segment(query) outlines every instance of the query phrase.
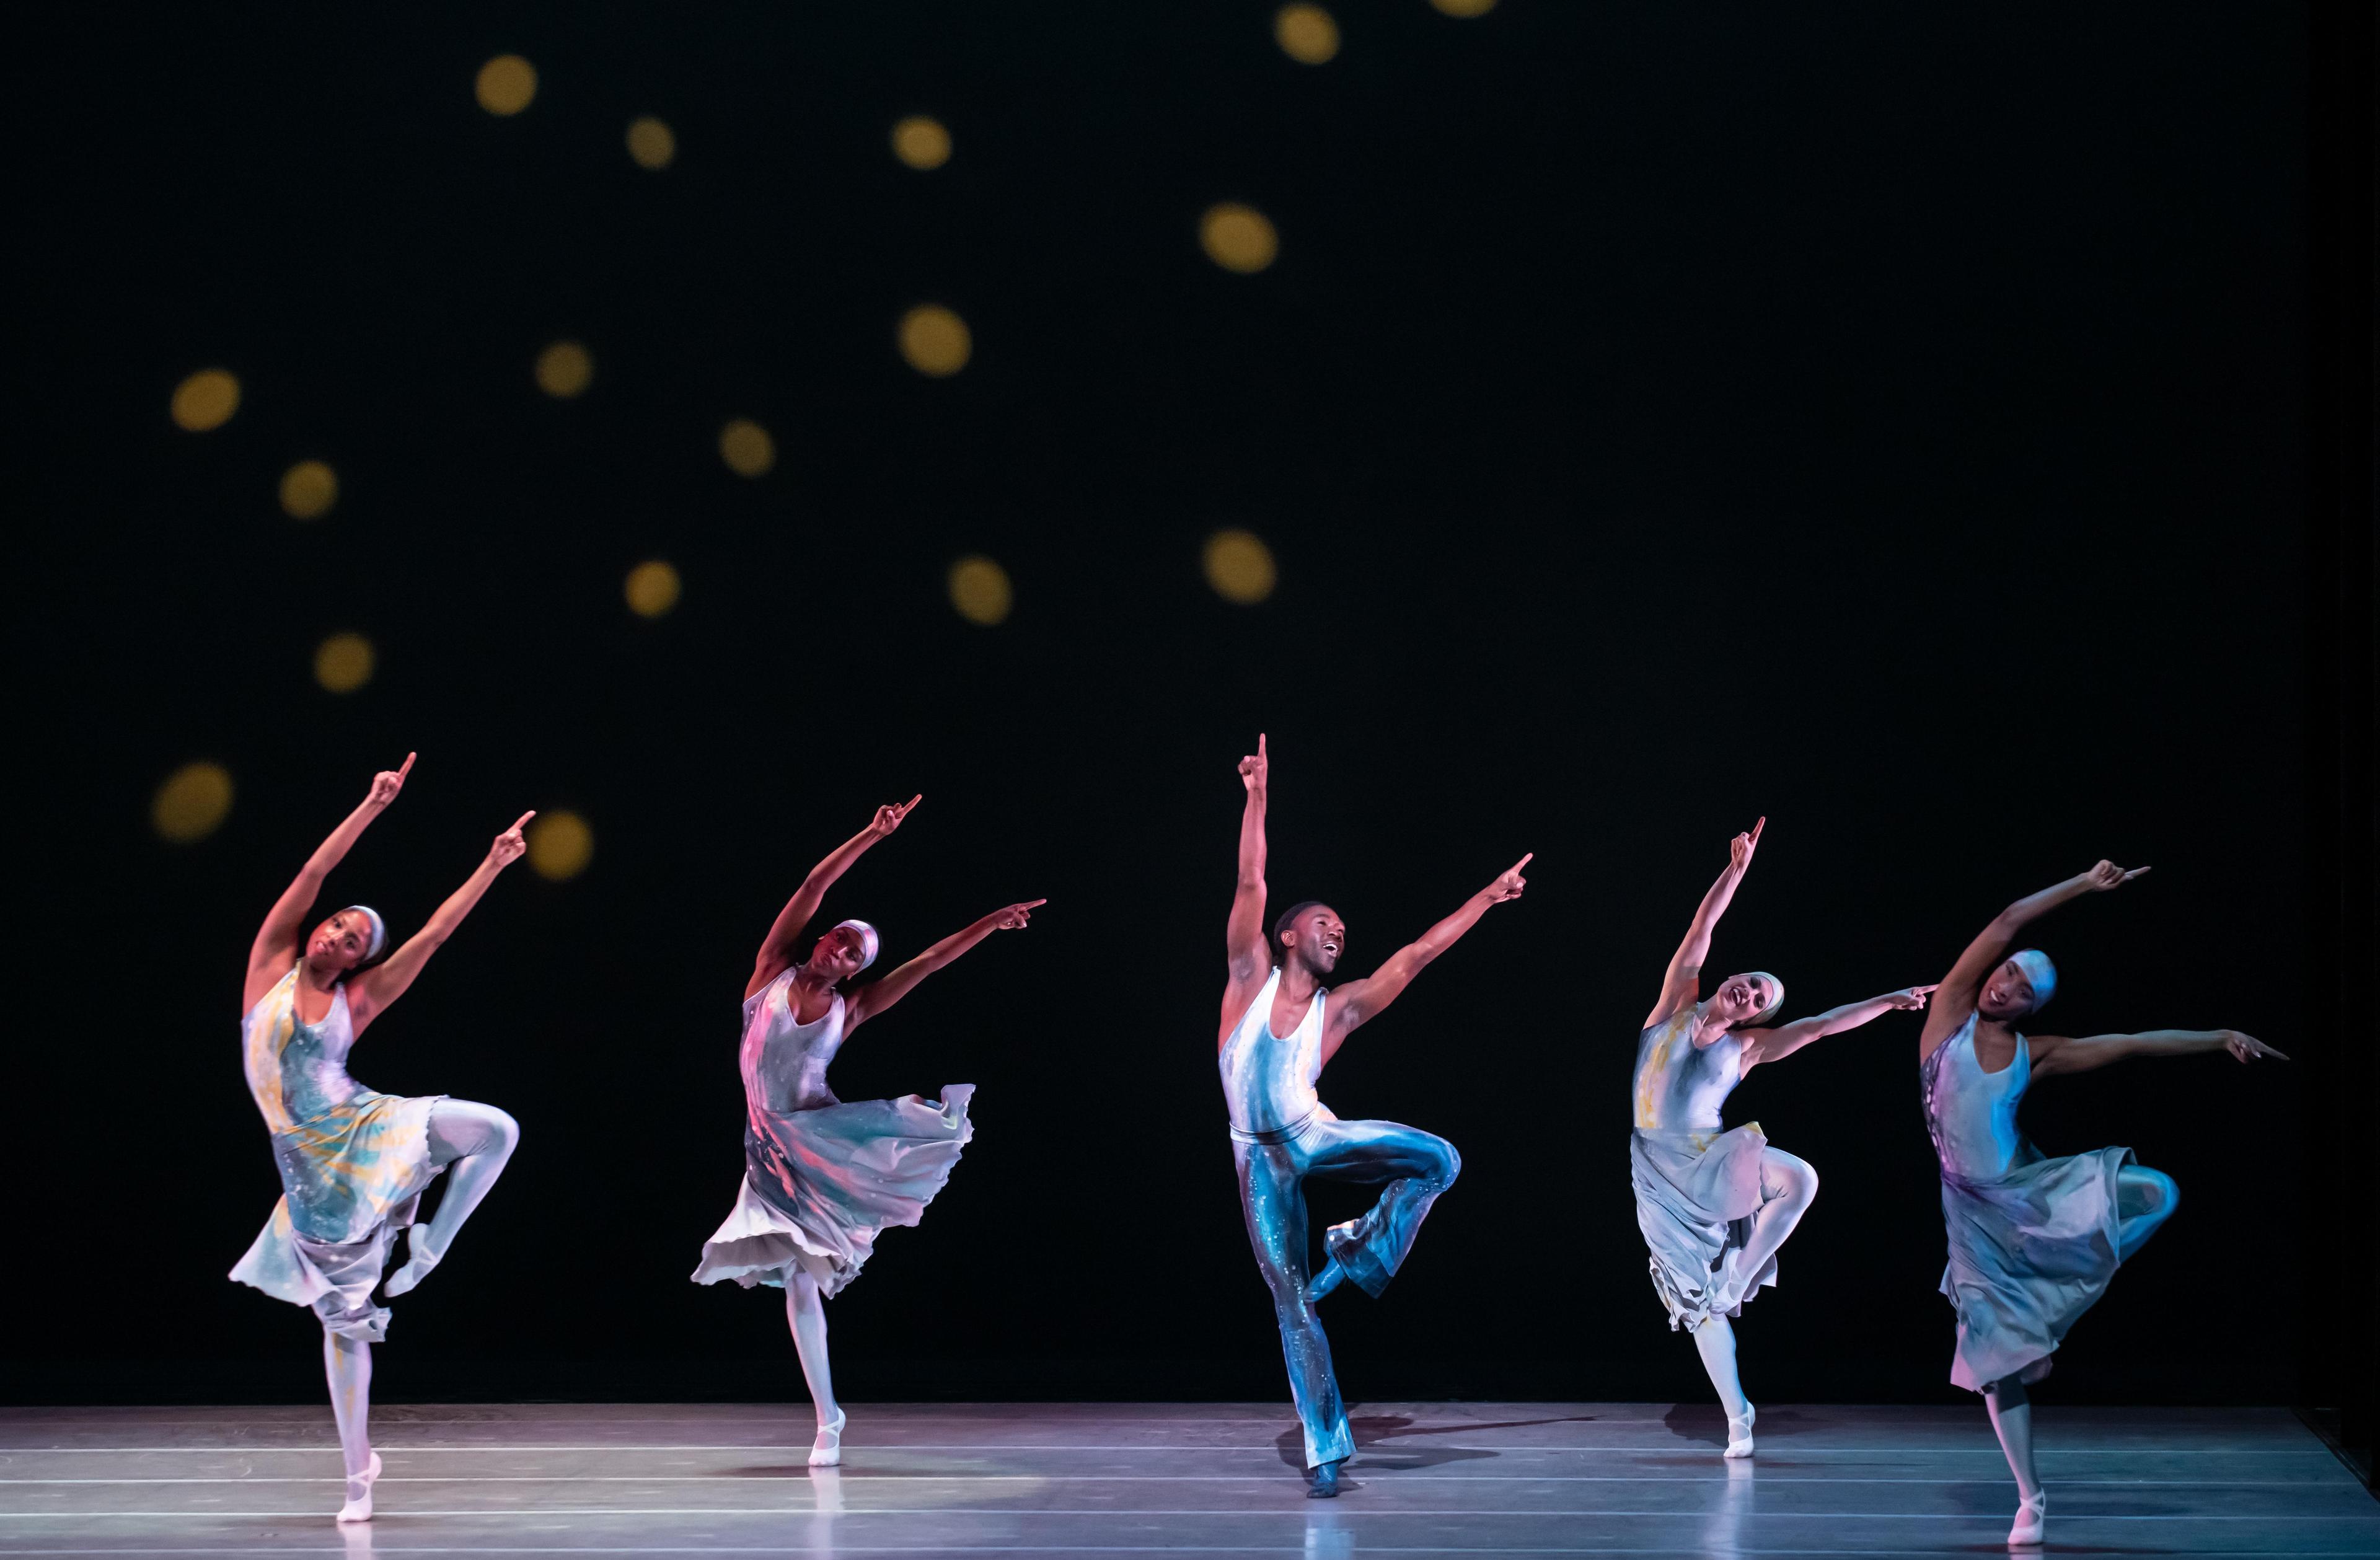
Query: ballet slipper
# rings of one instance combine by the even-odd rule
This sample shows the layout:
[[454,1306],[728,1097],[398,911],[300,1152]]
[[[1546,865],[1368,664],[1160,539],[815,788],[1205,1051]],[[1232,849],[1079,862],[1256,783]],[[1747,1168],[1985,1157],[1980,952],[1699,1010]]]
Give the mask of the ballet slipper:
[[1757,1409],[1749,1404],[1742,1416],[1728,1416],[1729,1440],[1722,1456],[1729,1459],[1751,1458],[1755,1454],[1755,1441],[1752,1432]]
[[377,1451],[371,1454],[369,1465],[362,1473],[349,1477],[346,1481],[350,1490],[360,1484],[362,1491],[360,1496],[351,1496],[341,1508],[334,1520],[341,1524],[370,1522],[373,1516],[371,1488],[382,1471],[382,1462]]
[[2006,1541],[2010,1547],[2028,1547],[2040,1545],[2043,1542],[2046,1524],[2046,1492],[2037,1492],[2034,1495],[2022,1498],[2013,1525]]
[[820,1426],[807,1462],[811,1467],[835,1467],[841,1464],[840,1439],[847,1421],[847,1415],[838,1408],[832,1422]]
[[444,1253],[429,1248],[424,1225],[414,1225],[407,1235],[407,1261],[385,1279],[382,1292],[387,1298],[394,1299],[415,1288],[442,1261]]

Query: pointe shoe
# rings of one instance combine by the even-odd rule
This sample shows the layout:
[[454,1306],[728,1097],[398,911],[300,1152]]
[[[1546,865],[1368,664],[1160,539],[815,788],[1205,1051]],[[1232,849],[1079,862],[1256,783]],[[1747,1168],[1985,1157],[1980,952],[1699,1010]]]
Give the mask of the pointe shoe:
[[1307,1498],[1336,1498],[1341,1493],[1340,1472],[1343,1459],[1322,1463],[1307,1469]]
[[444,1252],[432,1250],[428,1247],[422,1225],[415,1225],[407,1235],[407,1261],[386,1277],[382,1288],[386,1298],[394,1299],[417,1287],[443,1259]]
[[841,1464],[840,1437],[847,1422],[847,1415],[839,1408],[832,1421],[818,1430],[808,1461],[809,1467],[835,1467]]
[[1748,1405],[1745,1412],[1742,1417],[1732,1416],[1728,1417],[1729,1440],[1722,1455],[1729,1459],[1751,1458],[1755,1454],[1754,1425],[1757,1408]]
[[2006,1541],[2010,1547],[2036,1547],[2042,1543],[2046,1526],[2046,1492],[2022,1499],[2015,1521]]
[[350,1490],[360,1483],[362,1490],[360,1496],[351,1496],[341,1508],[334,1520],[341,1524],[370,1522],[373,1516],[371,1487],[382,1472],[382,1463],[376,1450],[371,1455],[369,1466],[361,1474],[350,1477],[347,1481]]

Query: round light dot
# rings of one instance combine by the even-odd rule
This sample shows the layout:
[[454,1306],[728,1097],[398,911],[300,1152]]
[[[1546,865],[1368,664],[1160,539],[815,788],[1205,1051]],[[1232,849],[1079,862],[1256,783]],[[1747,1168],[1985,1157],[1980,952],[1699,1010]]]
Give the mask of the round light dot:
[[1274,262],[1278,250],[1277,235],[1271,222],[1254,208],[1235,202],[1222,202],[1208,209],[1200,222],[1200,240],[1208,255],[1218,265],[1235,273],[1251,274],[1262,271]]
[[480,68],[474,84],[478,104],[489,113],[501,116],[516,115],[528,107],[535,97],[539,86],[536,69],[527,59],[516,55],[503,55],[490,59]]
[[657,618],[669,613],[678,602],[682,587],[679,574],[669,562],[656,559],[640,563],[629,571],[625,581],[624,592],[630,610],[646,618]]
[[196,842],[215,831],[227,814],[233,799],[232,778],[220,764],[203,761],[188,763],[171,774],[159,787],[152,801],[152,819],[154,828],[166,840],[182,845]]
[[1260,603],[1273,593],[1277,581],[1276,565],[1270,551],[1260,539],[1245,530],[1226,529],[1212,535],[1204,545],[1203,567],[1209,585],[1226,600],[1244,605]]
[[1300,3],[1283,6],[1275,17],[1275,37],[1281,48],[1293,59],[1311,66],[1328,62],[1340,51],[1340,33],[1335,20],[1327,10],[1317,5]]
[[910,309],[901,319],[898,330],[899,347],[905,359],[919,372],[933,377],[947,377],[960,372],[971,358],[971,335],[963,319],[941,305],[925,304]]
[[224,369],[205,369],[190,374],[177,385],[171,398],[170,410],[173,422],[188,432],[206,432],[220,427],[237,412],[241,399],[240,384],[236,376]]
[[1498,0],[1429,0],[1434,8],[1450,17],[1467,18],[1483,16],[1494,8]]
[[922,171],[939,168],[950,159],[953,148],[951,134],[942,124],[930,116],[912,116],[899,120],[892,128],[891,141],[895,157],[909,167]]
[[775,463],[776,454],[772,437],[763,426],[750,420],[739,418],[728,421],[722,430],[719,442],[720,454],[724,463],[735,473],[748,479],[757,479],[771,470]]
[[591,382],[593,369],[591,356],[584,346],[575,341],[563,340],[552,343],[539,355],[535,366],[535,381],[545,393],[558,398],[573,398],[583,393]]
[[541,813],[528,826],[526,836],[528,862],[538,874],[553,882],[570,879],[584,871],[591,859],[593,845],[591,830],[580,815],[564,809]]
[[997,562],[978,555],[959,559],[949,571],[948,589],[952,604],[963,618],[980,627],[997,626],[1009,616],[1013,604],[1013,591],[1008,574]]
[[293,518],[306,520],[320,518],[334,506],[339,491],[336,474],[328,464],[316,460],[304,460],[290,466],[282,477],[279,489],[279,500],[284,512]]
[[657,117],[647,116],[634,119],[627,128],[625,140],[631,158],[641,167],[653,170],[664,169],[674,161],[676,152],[674,134],[667,124]]
[[376,664],[375,652],[370,640],[358,633],[342,632],[329,636],[318,646],[314,659],[314,674],[318,684],[327,691],[343,695],[358,690],[371,679]]

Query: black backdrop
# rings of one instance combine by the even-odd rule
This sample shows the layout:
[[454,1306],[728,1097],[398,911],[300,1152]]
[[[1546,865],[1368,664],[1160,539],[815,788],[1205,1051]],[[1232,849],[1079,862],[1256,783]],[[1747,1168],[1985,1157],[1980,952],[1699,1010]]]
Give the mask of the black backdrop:
[[[413,784],[332,885],[414,926],[520,809],[573,807],[594,826],[594,863],[566,884],[509,874],[355,1060],[373,1087],[499,1103],[526,1128],[513,1168],[382,1351],[382,1395],[798,1396],[776,1298],[685,1281],[740,1173],[734,1012],[756,940],[805,869],[884,800],[924,790],[925,805],[828,903],[882,924],[895,957],[1010,897],[1051,901],[863,1033],[836,1067],[845,1099],[977,1082],[978,1138],[920,1230],[893,1232],[831,1318],[847,1395],[1280,1395],[1278,1346],[1239,1224],[1211,1060],[1242,751],[1272,734],[1275,899],[1329,896],[1366,965],[1532,848],[1532,882],[1338,1058],[1324,1097],[1446,1134],[1467,1165],[1390,1295],[1327,1308],[1349,1393],[1694,1397],[1707,1389],[1648,1288],[1626,1185],[1624,1091],[1636,1024],[1728,835],[1766,812],[1770,831],[1715,957],[1781,972],[1800,1010],[1936,977],[2000,904],[2107,855],[2156,871],[2043,928],[2066,973],[2059,1028],[2240,1025],[2291,1051],[2329,1042],[2300,1030],[2303,37],[2287,8],[1567,6],[1512,0],[1478,20],[1361,0],[1329,66],[1285,59],[1264,6],[484,7],[431,16],[166,17],[54,39],[24,87],[36,284],[18,304],[18,879],[6,1379],[18,1397],[311,1396],[311,1319],[224,1280],[276,1193],[234,1045],[241,956],[271,897],[380,767],[418,748]],[[2180,1181],[2182,1211],[2075,1334],[2054,1390],[2070,1396],[2279,1400],[2289,1394],[2301,1218],[2291,1070],[2145,1063],[2042,1089],[2028,1124],[2051,1152],[2123,1141]],[[1936,1193],[1902,1018],[1755,1075],[1730,1108],[1820,1167],[1825,1190],[1742,1330],[1756,1396],[1949,1397]],[[144,819],[158,779],[199,756],[231,769],[238,800],[209,840],[165,846]],[[1281,561],[1278,593],[1243,608],[1205,587],[1198,546],[1218,525],[1254,529]],[[920,299],[949,303],[975,330],[966,371],[929,382],[892,352],[892,322]],[[1282,233],[1271,270],[1229,275],[1199,253],[1197,213],[1225,198],[1261,207]],[[1017,582],[1014,617],[983,630],[951,613],[941,574],[964,552],[997,556]],[[220,361],[248,390],[229,426],[192,436],[164,416],[181,375]],[[313,687],[311,647],[342,628],[374,638],[382,671],[346,699]],[[478,64],[513,49],[540,66],[535,105],[499,120],[471,102]],[[273,503],[280,469],[308,455],[338,466],[339,507],[301,526]],[[557,335],[588,342],[598,377],[577,401],[539,396],[528,363]],[[622,572],[658,555],[684,572],[684,604],[654,623],[621,607]],[[918,175],[886,154],[888,125],[916,111],[953,128],[951,165]],[[759,482],[725,471],[713,440],[735,414],[773,429],[780,465]],[[635,113],[675,127],[678,163],[649,174],[620,145]]]

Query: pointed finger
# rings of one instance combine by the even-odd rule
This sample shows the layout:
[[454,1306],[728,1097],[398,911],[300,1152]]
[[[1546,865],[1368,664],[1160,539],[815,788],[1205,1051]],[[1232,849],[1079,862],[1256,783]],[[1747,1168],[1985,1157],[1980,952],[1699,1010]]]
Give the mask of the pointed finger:
[[418,756],[415,752],[409,751],[397,772],[397,776],[401,781],[408,774]]
[[2133,878],[2146,873],[2151,870],[2147,865],[2124,871],[2121,881],[2129,882]]
[[524,813],[506,833],[516,833],[523,829],[527,823],[536,816],[536,811],[532,810]]
[[1752,843],[1756,846],[1762,831],[1765,827],[1766,819],[1764,815],[1757,819],[1750,836]]
[[1267,758],[1267,740],[1266,734],[1260,732],[1257,757],[1261,759]]
[[1048,902],[1046,898],[1037,898],[1036,900],[1023,903],[1016,907],[1021,909],[1029,909],[1042,906]]
[[1937,982],[1912,988],[1920,995],[1930,993],[1938,990],[1941,983]]

